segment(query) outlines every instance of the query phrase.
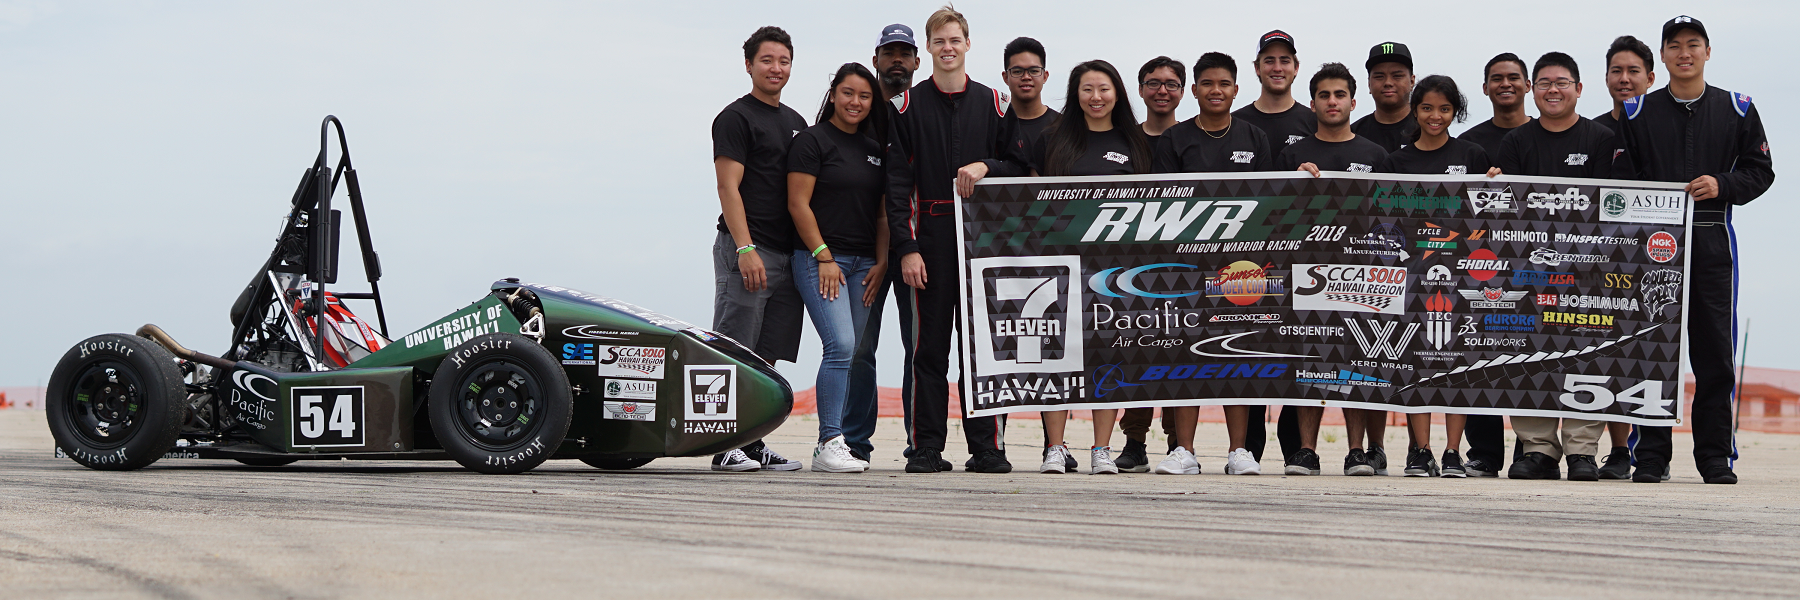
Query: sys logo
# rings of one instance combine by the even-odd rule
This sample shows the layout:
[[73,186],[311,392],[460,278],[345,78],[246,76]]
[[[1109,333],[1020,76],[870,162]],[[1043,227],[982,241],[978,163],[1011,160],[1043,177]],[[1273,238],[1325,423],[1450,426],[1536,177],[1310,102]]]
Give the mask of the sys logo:
[[566,343],[562,346],[561,359],[561,365],[596,365],[595,344],[591,343]]
[[1273,227],[1264,223],[1270,211],[1285,208],[1292,202],[1291,198],[1152,201],[1110,201],[1070,200],[1064,208],[1063,215],[1073,219],[1065,229],[1045,234],[1046,244],[1200,242],[1266,239]]
[[1085,372],[1081,321],[1084,317],[1079,299],[1080,256],[1065,255],[1028,257],[993,257],[970,261],[973,314],[971,321],[975,375],[984,376],[1018,373],[1078,373]]

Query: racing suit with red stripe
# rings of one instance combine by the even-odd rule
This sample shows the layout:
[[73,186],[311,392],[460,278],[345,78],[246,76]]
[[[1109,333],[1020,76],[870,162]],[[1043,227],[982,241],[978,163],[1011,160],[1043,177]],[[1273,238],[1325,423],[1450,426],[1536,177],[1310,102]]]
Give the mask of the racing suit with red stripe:
[[[1687,408],[1694,435],[1694,457],[1701,470],[1720,463],[1729,466],[1737,457],[1733,428],[1734,349],[1736,345],[1735,308],[1737,286],[1736,239],[1731,223],[1732,208],[1758,198],[1773,184],[1774,176],[1766,135],[1759,115],[1747,97],[1708,85],[1699,99],[1687,103],[1676,99],[1667,87],[1625,102],[1618,132],[1636,168],[1636,179],[1685,183],[1709,174],[1718,181],[1718,197],[1694,202],[1690,244],[1692,254],[1687,275],[1688,296],[1687,333],[1689,360],[1696,378],[1695,395]],[[1670,427],[1634,427],[1630,442],[1635,464],[1666,468],[1673,456]]]
[[[905,357],[903,394],[909,453],[913,449],[943,450],[946,443],[949,398],[947,376],[952,341],[960,327],[957,311],[959,275],[958,246],[962,240],[955,226],[955,178],[961,166],[983,161],[990,177],[1026,175],[1025,161],[1004,118],[1008,102],[1002,93],[968,79],[964,92],[942,92],[930,77],[892,100],[896,109],[885,166],[888,178],[888,209],[895,270],[904,256],[917,252],[925,263],[927,280],[922,290],[897,284],[895,290]],[[963,428],[971,454],[984,450],[1004,450],[1004,420],[998,417],[963,418]]]

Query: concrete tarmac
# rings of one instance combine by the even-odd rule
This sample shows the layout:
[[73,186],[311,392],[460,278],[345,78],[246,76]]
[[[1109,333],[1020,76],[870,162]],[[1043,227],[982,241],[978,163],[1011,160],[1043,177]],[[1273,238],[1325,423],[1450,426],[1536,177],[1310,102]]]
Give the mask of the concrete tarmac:
[[[1135,598],[1496,598],[1793,597],[1800,593],[1800,436],[1743,433],[1738,486],[1702,485],[1680,434],[1675,479],[1665,484],[1341,477],[1342,433],[1327,431],[1324,477],[1284,477],[1273,441],[1261,477],[1223,476],[1223,425],[1201,425],[1202,476],[1036,474],[1041,433],[1035,420],[1010,426],[1014,474],[903,474],[898,422],[881,424],[875,469],[863,474],[711,473],[704,458],[664,459],[630,472],[603,472],[574,461],[554,461],[524,476],[486,476],[462,470],[453,463],[306,461],[282,468],[252,468],[225,461],[167,460],[133,473],[97,472],[54,457],[41,411],[0,410],[0,598],[399,598],[550,597],[761,598],[1084,597]],[[809,461],[816,420],[793,418],[768,442],[782,453]],[[1071,442],[1090,442],[1087,422],[1071,422]],[[1393,428],[1387,446],[1405,448],[1402,429]]]

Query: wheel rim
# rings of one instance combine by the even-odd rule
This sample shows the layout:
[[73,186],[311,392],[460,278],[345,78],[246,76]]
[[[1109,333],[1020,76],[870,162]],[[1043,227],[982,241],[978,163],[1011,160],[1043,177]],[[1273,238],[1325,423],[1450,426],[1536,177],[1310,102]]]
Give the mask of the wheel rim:
[[475,365],[458,383],[457,420],[461,430],[470,441],[490,449],[503,449],[516,445],[527,437],[541,418],[545,407],[541,392],[541,386],[524,366],[500,358]]
[[97,448],[110,448],[124,444],[141,425],[147,409],[141,382],[134,370],[122,363],[103,361],[89,366],[76,378],[71,401],[66,403],[66,410],[74,431],[85,442]]

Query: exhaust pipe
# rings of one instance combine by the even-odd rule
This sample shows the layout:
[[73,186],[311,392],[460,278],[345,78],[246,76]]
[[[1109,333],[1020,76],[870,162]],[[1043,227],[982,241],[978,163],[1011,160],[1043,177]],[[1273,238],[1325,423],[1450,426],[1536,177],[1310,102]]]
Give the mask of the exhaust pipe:
[[178,357],[193,362],[204,364],[229,371],[236,367],[233,362],[225,359],[208,355],[187,349],[175,341],[163,330],[153,324],[145,324],[136,331],[135,335],[154,341]]

